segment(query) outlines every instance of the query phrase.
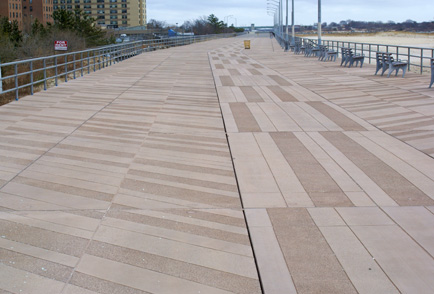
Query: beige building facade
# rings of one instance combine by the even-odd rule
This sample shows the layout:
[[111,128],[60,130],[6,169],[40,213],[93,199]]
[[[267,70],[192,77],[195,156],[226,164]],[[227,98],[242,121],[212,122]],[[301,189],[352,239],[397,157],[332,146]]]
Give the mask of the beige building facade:
[[53,10],[61,9],[70,10],[80,9],[87,15],[97,20],[97,24],[104,28],[118,28],[125,27],[146,26],[147,21],[146,18],[146,0],[53,0]]

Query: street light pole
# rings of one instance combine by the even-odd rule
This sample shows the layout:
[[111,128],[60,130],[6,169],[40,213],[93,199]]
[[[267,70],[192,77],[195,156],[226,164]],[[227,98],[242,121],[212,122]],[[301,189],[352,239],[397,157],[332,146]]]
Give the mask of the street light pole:
[[294,0],[292,0],[292,36],[291,45],[295,46],[295,33],[294,18]]
[[[281,4],[282,0],[279,1],[275,0],[267,0],[267,4],[275,8],[275,23],[276,29],[275,27],[275,32],[277,35],[282,34],[283,27],[281,25],[282,21],[281,8]],[[280,26],[282,27],[279,27]]]
[[318,0],[318,45],[321,45],[321,0]]
[[288,0],[286,0],[286,28],[285,45],[285,51],[288,51],[289,47],[289,43],[288,36],[289,32],[288,31]]

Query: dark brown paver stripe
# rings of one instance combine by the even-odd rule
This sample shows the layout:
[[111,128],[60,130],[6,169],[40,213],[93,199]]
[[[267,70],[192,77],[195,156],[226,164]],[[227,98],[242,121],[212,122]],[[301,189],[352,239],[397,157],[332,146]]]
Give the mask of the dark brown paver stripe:
[[260,128],[254,117],[247,106],[243,103],[230,103],[230,107],[236,123],[239,131],[242,132],[258,132],[262,130]]
[[240,88],[246,98],[249,102],[263,102],[264,100],[254,88],[250,86],[241,86]]
[[269,75],[270,78],[275,81],[278,85],[283,86],[291,86],[292,84],[288,81],[280,76],[276,75]]
[[221,80],[223,86],[235,86],[233,81],[230,76],[220,76],[220,80]]
[[102,279],[89,275],[78,272],[74,272],[74,273],[70,281],[70,284],[99,293],[116,293],[139,294],[151,294],[148,292],[142,291],[137,289],[112,282]]
[[352,202],[346,196],[335,182],[319,163],[293,133],[285,132],[278,133],[269,133],[277,145],[280,151],[288,162],[312,200],[316,206],[353,206]]
[[268,86],[269,89],[283,102],[298,102],[298,100],[296,98],[286,91],[279,86]]
[[[73,267],[66,266],[53,262],[41,259],[35,258],[35,257],[0,248],[0,259],[3,263],[7,263],[7,265],[18,269],[32,273],[52,279],[62,282],[67,282],[69,278],[73,271]],[[0,293],[4,293],[1,291],[0,289]]]
[[172,176],[164,174],[158,173],[149,172],[145,171],[130,169],[128,174],[135,175],[145,178],[156,179],[162,180],[170,182],[186,184],[194,186],[209,188],[218,189],[225,191],[229,191],[236,192],[238,188],[234,185],[231,185],[209,181],[192,179],[187,177]]
[[202,173],[231,177],[235,176],[232,170],[226,170],[220,169],[195,166],[192,164],[188,165],[156,160],[135,158],[134,162],[136,163],[140,163],[140,164],[153,166],[169,168],[177,170],[192,171]]
[[321,113],[334,122],[343,129],[347,131],[362,131],[366,130],[366,129],[356,122],[352,120],[340,112],[322,102],[307,102],[307,103]]
[[402,124],[398,126],[388,127],[384,127],[383,130],[388,131],[403,130],[410,129],[427,127],[431,127],[431,130],[434,125],[434,120],[427,120],[429,121],[418,122],[416,123]]
[[92,255],[146,269],[199,283],[226,290],[231,292],[243,294],[260,293],[257,281],[246,277],[238,276],[228,273],[172,259],[111,244],[97,241],[93,241],[86,252]]
[[339,132],[321,132],[322,135],[337,148],[355,164],[379,186],[383,190],[400,205],[406,206],[417,205],[434,205],[434,200],[426,195],[404,177],[401,175],[380,159],[358,144],[346,135]]
[[294,282],[298,294],[313,293],[356,294],[357,292],[348,278],[332,250],[311,218],[308,212],[305,208],[276,208],[267,210],[271,221],[273,225],[274,231]]
[[122,188],[128,189],[134,191],[144,192],[150,194],[163,196],[186,200],[210,205],[214,205],[220,207],[225,207],[240,208],[240,200],[237,198],[217,194],[213,193],[204,192],[188,189],[166,185],[151,183],[144,181],[133,180],[126,178],[121,185]]
[[167,150],[174,151],[191,153],[195,154],[199,154],[212,155],[227,158],[229,152],[225,151],[220,151],[208,150],[207,148],[201,149],[195,148],[191,148],[183,147],[158,144],[146,143],[146,141],[143,145],[143,147],[151,148],[156,149]]
[[232,75],[238,75],[236,76],[240,75],[240,72],[236,69],[228,69],[229,73]]
[[245,221],[244,219],[227,216],[217,215],[211,212],[208,212],[196,210],[186,210],[170,209],[166,209],[164,210],[160,210],[162,211],[177,215],[188,217],[190,218],[203,220],[210,221],[217,223],[225,224],[233,226],[235,226],[243,228],[245,227]]
[[34,187],[40,188],[42,189],[60,192],[67,194],[90,198],[108,202],[112,201],[114,195],[110,194],[83,188],[78,187],[74,187],[61,184],[28,178],[21,176],[19,176],[14,179],[14,183],[19,183]]
[[256,69],[248,69],[249,72],[253,75],[262,75],[262,73],[261,73]]
[[0,220],[0,235],[10,240],[57,252],[77,257],[80,257],[84,251],[89,240],[83,238],[72,236],[67,234],[59,233],[48,230],[26,225],[4,220]]
[[[186,233],[203,236],[214,239],[226,241],[233,243],[245,245],[249,245],[249,239],[247,235],[240,234],[221,230],[214,228],[208,227],[171,220],[163,218],[165,212],[161,212],[161,217],[156,217],[135,213],[134,209],[130,211],[112,209],[108,212],[107,217],[119,219],[161,228],[180,231]],[[190,209],[186,211],[191,211]]]

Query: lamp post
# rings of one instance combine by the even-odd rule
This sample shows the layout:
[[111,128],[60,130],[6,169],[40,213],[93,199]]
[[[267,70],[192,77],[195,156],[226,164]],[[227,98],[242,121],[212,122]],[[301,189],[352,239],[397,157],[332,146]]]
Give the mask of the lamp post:
[[282,0],[278,1],[274,0],[268,0],[268,5],[272,5],[273,6],[277,9],[276,13],[278,17],[278,34],[280,34],[281,38],[283,35],[283,24],[282,17],[283,19],[282,6]]
[[321,0],[318,0],[318,27],[317,25],[318,29],[318,45],[321,45]]
[[227,15],[229,16],[225,16],[224,18],[226,21],[225,22],[228,27],[228,22],[230,17],[233,17],[233,15]]
[[288,0],[286,0],[286,30],[285,35],[286,33],[285,38],[285,51],[288,51],[289,47],[289,43],[288,36],[289,32],[288,31]]
[[292,24],[292,32],[291,45],[295,46],[295,34],[294,17],[294,0],[292,0],[292,18],[291,16],[292,20],[291,22]]

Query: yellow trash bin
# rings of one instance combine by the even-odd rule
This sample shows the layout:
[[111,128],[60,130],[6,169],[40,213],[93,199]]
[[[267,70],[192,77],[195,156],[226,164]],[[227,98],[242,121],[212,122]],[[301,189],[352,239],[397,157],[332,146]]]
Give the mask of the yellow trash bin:
[[250,40],[244,40],[244,45],[245,49],[250,49]]

